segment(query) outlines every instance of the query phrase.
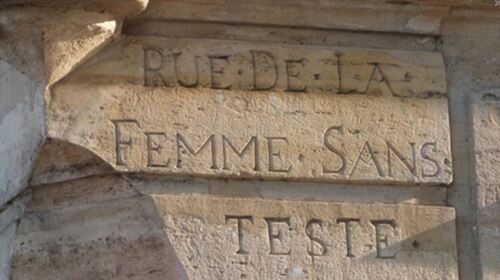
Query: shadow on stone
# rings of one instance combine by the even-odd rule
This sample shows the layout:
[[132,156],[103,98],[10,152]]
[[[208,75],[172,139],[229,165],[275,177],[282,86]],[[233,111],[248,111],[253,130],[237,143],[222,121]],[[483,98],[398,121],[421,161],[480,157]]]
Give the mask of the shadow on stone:
[[184,268],[178,259],[160,223],[151,199],[141,194],[120,176],[112,175],[110,176],[94,176],[82,179],[34,187],[32,193],[32,201],[28,204],[25,216],[21,219],[16,236],[15,254],[13,262],[12,279],[73,279],[77,280],[92,279],[145,279],[180,280],[187,279]]
[[113,172],[113,168],[108,164],[93,153],[83,147],[63,141],[55,139],[47,139],[37,157],[30,181],[31,186],[67,181],[99,174],[108,174]]

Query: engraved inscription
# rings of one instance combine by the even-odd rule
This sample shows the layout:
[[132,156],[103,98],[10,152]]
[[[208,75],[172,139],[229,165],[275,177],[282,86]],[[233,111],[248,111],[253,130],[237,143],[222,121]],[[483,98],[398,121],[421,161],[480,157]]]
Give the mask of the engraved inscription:
[[[448,185],[452,180],[451,151],[444,65],[440,53],[428,52],[367,49],[211,40],[175,39],[148,37],[131,37],[117,42],[92,63],[79,69],[54,89],[49,119],[49,135],[89,149],[120,172],[265,179],[390,184]],[[308,230],[315,238],[321,226],[313,222]],[[321,245],[313,241],[312,254],[321,254]],[[275,239],[275,245],[279,248],[279,239]]]
[[[115,152],[116,164],[122,166],[128,166],[127,159],[131,153],[143,153],[146,157],[144,167],[156,169],[161,168],[190,169],[193,162],[199,162],[203,168],[220,171],[238,169],[242,172],[246,171],[264,174],[269,173],[280,173],[289,174],[301,166],[292,164],[292,158],[301,158],[302,151],[294,152],[291,156],[288,150],[295,140],[285,136],[251,136],[243,141],[238,137],[240,144],[236,143],[230,136],[212,134],[208,132],[204,135],[197,135],[196,139],[200,140],[195,144],[187,135],[193,135],[188,132],[179,132],[171,134],[160,131],[140,129],[145,126],[137,120],[129,119],[110,120],[114,124],[115,140]],[[342,135],[344,125],[327,128],[320,139],[309,139],[319,144],[321,154],[325,156],[323,160],[318,162],[318,170],[322,171],[316,174],[317,177],[340,176],[352,177],[367,171],[381,178],[389,178],[397,176],[395,169],[415,178],[435,177],[440,175],[442,168],[437,158],[438,147],[432,139],[421,143],[408,142],[405,146],[399,146],[388,140],[375,142],[358,140],[359,149],[348,151],[343,150],[348,139]],[[176,142],[174,147],[168,147],[169,139]],[[176,163],[174,167],[169,165],[172,155]],[[141,139],[133,140],[130,135],[135,135]],[[349,228],[349,221],[343,221]]]
[[306,92],[324,92],[340,94],[358,94],[377,95],[386,94],[399,97],[442,97],[446,95],[440,83],[433,82],[430,88],[422,87],[421,79],[433,80],[437,77],[424,70],[428,66],[424,65],[419,67],[376,52],[359,55],[356,50],[317,48],[306,53],[299,48],[262,46],[248,47],[241,45],[221,44],[200,49],[188,44],[163,44],[142,46],[144,54],[144,85],[148,87],[184,87],[189,88],[198,87],[225,90]]
[[200,195],[174,195],[157,192],[152,198],[157,208],[171,243],[191,278],[198,279],[241,279],[371,279],[375,280],[416,279],[436,280],[449,279],[458,280],[455,232],[455,214],[453,208],[404,204],[393,205],[385,204],[341,203],[273,200],[249,198],[228,198]]
[[[345,245],[347,254],[342,254],[348,258],[356,258],[355,248],[366,244],[353,244],[358,241],[362,230],[362,226],[366,227],[365,222],[360,218],[345,218],[341,217],[332,222],[314,218],[307,220],[304,231],[308,242],[313,247],[318,247],[317,252],[312,249],[308,249],[306,253],[312,257],[318,257],[325,256],[330,250],[327,244],[331,243],[314,234],[314,228],[318,227],[321,229],[325,228],[332,224],[343,224],[345,228]],[[268,244],[268,255],[289,255],[292,253],[291,248],[290,232],[296,229],[292,224],[292,217],[262,217],[267,226]],[[393,259],[397,257],[397,252],[386,252],[395,249],[390,249],[395,241],[399,239],[397,235],[399,230],[396,225],[396,221],[388,219],[386,220],[368,220],[367,223],[371,225],[371,233],[373,239],[369,246],[374,247],[376,252],[375,258],[384,259]],[[261,252],[253,252],[243,249],[243,241],[247,233],[243,229],[243,221],[248,221],[253,225],[257,217],[251,216],[224,215],[226,223],[232,220],[237,220],[238,249],[235,253],[241,255],[258,254]],[[248,227],[246,231],[252,231],[253,229]]]

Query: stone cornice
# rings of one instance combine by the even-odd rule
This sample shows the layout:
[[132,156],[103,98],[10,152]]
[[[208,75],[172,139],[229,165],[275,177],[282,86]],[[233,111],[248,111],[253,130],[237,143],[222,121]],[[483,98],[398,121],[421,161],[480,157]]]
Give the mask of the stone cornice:
[[98,12],[104,12],[112,14],[117,18],[121,18],[137,14],[143,11],[147,6],[149,0],[5,0],[0,5],[5,7],[14,6],[26,6],[52,8],[64,8],[81,9]]

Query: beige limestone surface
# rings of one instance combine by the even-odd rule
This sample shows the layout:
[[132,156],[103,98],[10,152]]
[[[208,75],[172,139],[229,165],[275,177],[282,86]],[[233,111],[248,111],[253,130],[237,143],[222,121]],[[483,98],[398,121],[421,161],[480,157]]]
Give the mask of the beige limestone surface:
[[[164,177],[158,181],[142,177],[135,180],[128,180],[119,175],[93,177],[35,187],[16,231],[12,272],[12,280],[95,279],[189,280],[208,279],[385,279],[457,279],[457,270],[454,209],[445,207],[401,204],[342,203],[261,199],[253,198],[223,198],[208,194],[172,194],[168,189],[176,186],[178,191],[196,183],[185,179],[170,180]],[[211,188],[222,187],[224,180],[213,180]]]
[[[445,7],[449,5],[493,5],[493,1],[392,1],[296,0],[288,1],[154,0],[149,10],[126,25],[135,35],[152,34],[163,36],[237,38],[245,40],[294,42],[384,48],[440,50],[446,57],[451,109],[455,182],[449,189],[436,186],[451,183],[451,151],[430,151],[427,159],[416,142],[416,154],[406,136],[425,141],[422,127],[431,127],[431,136],[442,139],[449,136],[444,71],[421,72],[425,77],[411,75],[401,81],[398,70],[389,74],[386,70],[401,64],[429,67],[429,60],[442,64],[439,53],[428,53],[272,44],[253,52],[263,44],[240,42],[252,49],[234,47],[230,41],[214,47],[203,41],[177,41],[135,37],[125,38],[96,57],[101,48],[119,36],[122,17],[145,9],[146,1],[7,0],[0,2],[0,56],[19,69],[0,74],[0,89],[8,95],[0,101],[0,130],[4,129],[0,151],[8,164],[0,172],[4,193],[0,200],[15,202],[0,206],[0,279],[9,279],[12,240],[17,239],[13,279],[186,279],[165,231],[160,230],[152,201],[132,191],[130,185],[100,177],[42,187],[50,192],[49,197],[36,197],[18,229],[17,220],[23,215],[14,197],[27,187],[27,178],[38,147],[46,137],[42,99],[43,84],[32,89],[23,72],[52,84],[79,68],[53,95],[55,112],[50,134],[58,139],[47,141],[39,157],[33,185],[78,178],[111,171],[88,151],[104,159],[120,172],[212,176],[217,178],[205,179],[180,177],[179,181],[154,185],[158,189],[180,192],[187,188],[224,196],[262,196],[299,199],[452,205],[457,209],[457,230],[461,279],[497,279],[499,274],[498,167],[498,76],[498,9],[479,10]],[[332,48],[334,60],[326,59],[327,64],[342,61],[357,66],[359,53],[378,58],[383,54],[404,53],[393,63],[377,65],[367,60],[367,69],[345,71],[325,71],[334,77],[326,81],[323,73],[316,73],[318,62]],[[287,140],[296,135],[302,139],[288,143],[266,136],[241,133],[238,126],[218,127],[208,116],[216,111],[225,123],[235,121],[257,131],[285,132]],[[381,128],[355,136],[356,130],[331,125],[330,135],[314,126],[326,122],[316,115],[339,117],[345,123]],[[139,131],[133,131],[135,122],[118,129],[108,116],[128,116],[129,111],[138,117]],[[197,99],[211,106],[225,97],[212,112],[191,114],[188,98]],[[188,121],[172,123],[173,108],[169,102],[179,107]],[[440,164],[446,174],[423,180],[425,172]],[[318,162],[305,161],[305,170],[300,159],[303,145]],[[389,110],[398,121],[370,121],[369,117],[385,115]],[[264,180],[226,180],[218,185],[217,177],[276,179],[274,183]],[[316,166],[339,174],[301,174]],[[264,110],[242,110],[241,99],[250,101]],[[357,186],[344,184],[340,196],[331,183],[361,183]],[[123,190],[123,200],[114,201],[110,197],[116,189]],[[285,179],[323,181],[320,186],[307,182],[286,182]],[[262,242],[276,241],[265,228]],[[144,118],[149,113],[160,113],[170,110],[167,116]],[[323,104],[332,111],[315,110],[310,104]],[[291,269],[288,277],[301,276],[300,269]],[[457,277],[455,273],[445,274],[438,270],[440,278]],[[210,25],[219,27],[213,34],[205,34]],[[384,136],[398,139],[391,147]],[[418,124],[414,131],[407,129],[406,123]],[[321,244],[311,240],[311,247],[322,249]],[[318,34],[326,34],[335,39],[322,40]],[[215,153],[218,170],[211,169]],[[353,81],[345,80],[345,73],[352,73]],[[305,124],[299,124],[299,114],[304,114]],[[117,165],[119,154],[127,165]],[[141,47],[125,48],[129,41]],[[243,56],[225,58],[226,52]],[[211,182],[200,188],[197,180]],[[288,174],[280,171],[289,166],[293,167]],[[370,278],[379,277],[370,267]],[[403,279],[416,272],[412,271],[397,278]],[[348,29],[357,32],[337,36]],[[88,59],[93,60],[82,69],[81,64]],[[481,95],[477,100],[468,99],[473,94]],[[283,110],[291,103],[294,112]],[[359,279],[346,272],[344,278]],[[403,261],[397,269],[408,269]],[[289,203],[272,201],[273,206]],[[123,141],[116,146],[118,133]],[[412,279],[428,279],[419,274]],[[200,59],[199,69],[192,63]],[[393,185],[411,184],[396,189]],[[170,168],[161,166],[170,160]],[[160,176],[166,183],[170,176]],[[157,196],[157,202],[168,198]],[[48,85],[45,94],[51,97]]]
[[231,177],[385,183],[406,183],[446,185],[452,181],[447,94],[442,57],[437,53],[253,43],[217,40],[173,40],[149,37],[130,37],[115,44],[53,89],[49,114],[49,136],[86,148],[109,163],[118,171]]
[[184,273],[161,227],[156,210],[151,199],[143,196],[127,182],[118,176],[97,176],[84,179],[43,186],[34,189],[24,217],[20,220],[15,238],[11,280],[47,280],[62,279],[81,280],[100,279],[104,280],[129,279],[140,279],[185,280]]
[[454,225],[454,210],[450,208],[395,205],[319,203],[311,202],[293,202],[251,199],[228,199],[193,196],[153,195],[154,200],[160,215],[165,223],[164,229],[188,275],[189,279],[375,279],[458,279],[456,260]]
[[[450,18],[444,23],[443,36],[445,59],[450,66],[448,74],[452,125],[452,143],[454,159],[454,182],[448,190],[448,203],[456,209],[460,268],[460,274],[463,279],[497,279],[500,271],[500,255],[497,249],[500,243],[498,222],[499,212],[498,203],[499,169],[499,145],[500,133],[498,118],[499,97],[500,65],[500,43],[497,31],[500,19],[487,18],[484,12],[473,13],[463,10],[458,17]],[[499,8],[490,11],[498,15]]]
[[441,31],[441,22],[454,11],[463,6],[475,6],[485,8],[481,12],[489,12],[494,8],[495,0],[478,0],[464,1],[432,0],[428,1],[410,0],[400,1],[394,0],[263,0],[229,1],[225,0],[158,0],[149,2],[149,8],[137,17],[148,20],[167,20],[187,22],[191,21],[207,23],[228,23],[246,25],[284,26],[295,27],[311,27],[321,29],[334,29],[415,34],[426,34],[439,35]]
[[500,255],[497,249],[500,245],[500,171],[498,167],[500,163],[500,93],[496,89],[483,92],[473,99],[472,107],[473,129],[473,158],[476,168],[473,174],[473,183],[477,193],[476,210],[478,227],[479,253],[482,277],[486,280],[492,280],[497,278],[500,271],[498,264],[500,260]]

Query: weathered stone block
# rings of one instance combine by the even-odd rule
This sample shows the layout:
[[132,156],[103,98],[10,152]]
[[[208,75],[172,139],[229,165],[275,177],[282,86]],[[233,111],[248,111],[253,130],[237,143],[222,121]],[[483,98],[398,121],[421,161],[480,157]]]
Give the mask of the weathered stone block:
[[[11,279],[239,279],[243,277],[249,279],[340,279],[457,279],[454,209],[445,207],[381,204],[266,200],[251,198],[218,198],[207,195],[181,195],[167,194],[166,189],[157,188],[153,191],[145,184],[149,180],[129,181],[117,176],[97,176],[83,179],[35,187],[32,197],[16,231],[15,252]],[[166,180],[162,185],[182,183]]]
[[202,40],[172,40],[156,38],[130,38],[115,45],[54,89],[49,116],[49,136],[88,148],[119,171],[230,177],[387,183],[446,184],[451,183],[451,164],[448,109],[443,61],[438,53],[357,49]]
[[454,213],[453,208],[412,206],[406,205],[349,204],[307,202],[293,202],[250,199],[228,199],[193,196],[153,195],[157,208],[165,223],[165,230],[190,279],[405,279],[458,279],[456,261]]
[[99,279],[127,279],[144,280],[148,279],[185,280],[183,269],[170,247],[169,240],[161,229],[161,225],[156,223],[158,219],[152,200],[139,195],[135,189],[117,175],[106,177],[91,177],[86,179],[36,187],[33,191],[33,198],[28,205],[25,215],[17,227],[11,279],[16,280],[36,279],[41,280],[66,279],[78,280]]

